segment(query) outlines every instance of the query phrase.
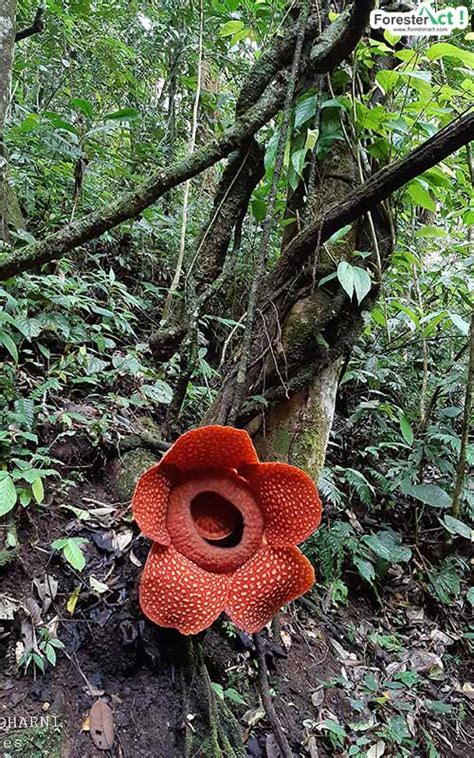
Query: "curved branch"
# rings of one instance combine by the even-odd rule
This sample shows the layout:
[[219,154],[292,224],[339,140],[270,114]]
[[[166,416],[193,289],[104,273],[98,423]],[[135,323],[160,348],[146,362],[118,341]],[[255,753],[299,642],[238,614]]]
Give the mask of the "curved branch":
[[265,301],[268,293],[278,291],[304,264],[316,244],[321,245],[333,234],[344,226],[351,223],[378,204],[382,202],[411,180],[425,172],[474,139],[474,109],[464,115],[457,118],[399,161],[381,169],[349,195],[347,200],[335,206],[331,206],[325,213],[303,229],[291,242],[280,259],[278,265],[268,277],[262,288],[261,300]]
[[[462,146],[468,144],[474,136],[474,111],[472,110],[457,119],[399,161],[377,172],[348,196],[344,201],[334,205],[308,225],[291,241],[280,258],[278,265],[263,279],[258,296],[258,308],[266,314],[268,335],[256,334],[252,345],[249,364],[251,368],[246,377],[245,390],[252,386],[260,369],[260,359],[265,351],[266,340],[274,335],[278,327],[278,320],[283,318],[299,297],[298,283],[303,275],[305,265],[315,248],[323,244],[333,234],[347,224],[351,223],[369,211],[373,212],[382,202],[408,182],[443,160]],[[214,404],[206,418],[212,420],[217,409],[221,414],[221,407],[227,408],[231,397],[229,389],[236,381],[237,369],[235,365],[228,373],[218,400]],[[339,356],[338,350],[350,336],[349,331],[357,328],[356,320],[349,318],[343,334],[337,335],[337,347],[328,353],[327,360],[317,364],[316,371]],[[314,374],[315,366],[311,365],[298,374],[290,388],[292,392],[305,385]],[[237,420],[242,424],[244,413]],[[279,398],[271,397],[272,402]]]
[[37,10],[33,21],[31,25],[23,29],[16,32],[15,39],[16,43],[24,39],[39,33],[43,32],[45,27],[44,22],[43,15],[44,17],[45,8],[40,5]]

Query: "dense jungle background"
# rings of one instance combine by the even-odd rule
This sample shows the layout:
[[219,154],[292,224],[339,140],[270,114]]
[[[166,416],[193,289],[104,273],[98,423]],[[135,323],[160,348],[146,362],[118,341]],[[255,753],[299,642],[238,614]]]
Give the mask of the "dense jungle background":
[[[469,589],[474,493],[468,474],[474,455],[470,431],[474,366],[472,267],[474,257],[473,30],[456,30],[451,37],[400,37],[368,27],[372,0],[81,0],[2,0],[0,11],[0,753],[4,756],[269,756],[387,756],[467,756],[472,748],[474,683],[472,661],[474,588]],[[137,584],[150,545],[131,520],[130,500],[137,477],[184,431],[209,421],[247,428],[263,460],[285,460],[305,469],[318,484],[324,505],[323,524],[302,548],[318,573],[314,590],[285,608],[269,629],[252,639],[223,617],[191,643],[146,621],[138,608]],[[412,8],[395,0],[389,9]]]

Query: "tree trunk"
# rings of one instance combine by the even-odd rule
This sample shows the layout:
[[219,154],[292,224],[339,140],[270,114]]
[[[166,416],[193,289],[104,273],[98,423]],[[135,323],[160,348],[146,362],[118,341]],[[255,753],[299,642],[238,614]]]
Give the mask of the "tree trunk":
[[2,0],[2,8],[0,12],[0,242],[9,239],[9,228],[20,228],[23,224],[22,215],[14,189],[9,185],[7,173],[8,167],[5,145],[5,134],[7,113],[10,104],[11,75],[15,37],[16,0]]
[[[264,418],[256,417],[247,428],[256,435],[255,442],[262,459],[287,462],[301,467],[317,482],[324,464],[326,450],[332,425],[339,377],[344,357],[348,354],[363,328],[363,317],[354,320],[347,343],[340,357],[308,375],[308,366],[319,361],[324,348],[324,333],[327,324],[340,312],[340,321],[344,322],[345,312],[337,293],[332,296],[313,281],[314,271],[326,268],[330,274],[341,260],[350,260],[356,250],[371,251],[375,262],[375,244],[381,249],[383,260],[387,260],[392,248],[389,218],[378,217],[376,221],[376,244],[369,220],[365,218],[353,224],[351,229],[339,242],[314,249],[312,253],[312,264],[308,269],[301,291],[302,295],[284,321],[279,345],[274,346],[271,360],[267,361],[266,373],[273,376],[271,363],[279,365],[278,373],[283,389],[285,380],[285,369],[308,377],[298,391],[291,393],[266,412]],[[305,200],[302,186],[288,202],[288,215],[309,223],[320,215],[328,199],[340,204],[360,181],[356,149],[346,141],[337,143],[324,160],[316,162],[313,168],[313,181],[307,179],[306,185],[311,187]],[[378,291],[375,275],[372,291],[363,302],[360,311],[372,306]],[[296,223],[291,227],[287,227],[283,243],[284,248],[299,231]]]

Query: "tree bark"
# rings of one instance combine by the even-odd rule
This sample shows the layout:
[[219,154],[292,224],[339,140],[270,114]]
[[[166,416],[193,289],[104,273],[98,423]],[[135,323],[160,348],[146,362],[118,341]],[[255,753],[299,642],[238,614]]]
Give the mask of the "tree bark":
[[[460,503],[465,474],[467,449],[471,419],[472,406],[474,389],[474,304],[472,304],[471,311],[469,335],[469,351],[468,366],[461,435],[459,456],[456,469],[456,475],[451,508],[451,513],[453,517],[458,518],[461,514],[461,507]],[[472,188],[474,188],[474,151],[469,144],[467,150],[467,156]],[[470,250],[471,254],[474,252],[474,228],[470,226],[468,232]]]
[[[339,376],[343,361],[363,328],[362,310],[368,309],[376,298],[377,286],[361,307],[351,303],[352,309],[359,311],[359,318],[353,320],[350,340],[342,344],[341,354],[331,361],[325,361],[328,326],[335,332],[334,324],[338,321],[344,324],[347,317],[348,299],[318,288],[313,280],[314,271],[326,266],[330,271],[342,260],[351,260],[355,251],[361,249],[371,251],[375,263],[374,243],[368,219],[358,221],[341,241],[327,249],[317,245],[311,250],[312,266],[308,266],[299,298],[284,321],[280,341],[274,347],[263,371],[265,386],[278,393],[280,399],[264,413],[264,418],[256,416],[250,424],[251,429],[261,422],[255,441],[257,449],[263,459],[287,462],[301,467],[317,482],[324,464],[326,450],[333,421]],[[335,204],[341,205],[359,181],[357,160],[353,145],[338,142],[330,154],[322,161],[316,161],[313,168],[314,180],[305,183],[312,188],[303,202],[304,192],[297,190],[289,203],[289,216],[300,216],[309,224],[321,215],[326,198],[330,197]],[[380,251],[384,261],[388,260],[392,250],[389,219],[384,223],[377,217],[377,231],[380,238]],[[301,376],[301,387],[294,389],[288,385],[285,389],[285,376],[293,380]],[[291,231],[294,237],[297,232],[295,225]],[[285,244],[291,244],[291,238],[286,237]],[[307,370],[312,367],[312,376]]]
[[0,9],[0,242],[9,240],[9,227],[17,228],[22,225],[22,217],[15,192],[8,182],[8,163],[5,142],[6,119],[10,103],[11,75],[15,37],[16,0],[3,0],[2,9]]

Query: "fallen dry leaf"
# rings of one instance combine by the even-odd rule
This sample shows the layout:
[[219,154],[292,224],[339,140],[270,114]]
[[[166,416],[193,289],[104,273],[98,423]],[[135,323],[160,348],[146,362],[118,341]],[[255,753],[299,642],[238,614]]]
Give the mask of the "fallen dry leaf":
[[384,755],[386,746],[384,740],[380,740],[375,744],[370,747],[366,754],[366,758],[380,758]]
[[289,651],[291,647],[292,641],[291,637],[289,633],[283,630],[281,630],[280,637],[281,635],[281,640],[285,649]]
[[67,603],[67,610],[71,616],[74,614],[75,609],[80,593],[81,587],[79,584],[74,590],[69,597]]
[[465,682],[462,686],[462,692],[470,699],[474,699],[474,686],[469,682]]
[[281,752],[276,739],[273,733],[268,733],[266,739],[265,746],[267,758],[280,758]]
[[33,584],[42,603],[42,612],[46,613],[49,609],[57,594],[58,586],[57,580],[52,576],[46,573],[41,577],[34,579]]
[[89,582],[92,590],[100,594],[107,592],[109,588],[107,584],[98,580],[92,575],[89,578]]
[[318,750],[316,737],[313,734],[309,739],[306,745],[306,748],[311,758],[319,758],[319,752]]
[[121,552],[123,552],[131,542],[133,538],[133,530],[129,527],[125,527],[115,532],[113,532],[111,538],[111,543],[114,550]]
[[133,565],[137,567],[141,567],[142,566],[142,562],[138,559],[136,555],[134,554],[133,549],[131,549],[129,554],[129,558]]
[[411,668],[418,673],[430,673],[434,668],[443,670],[443,664],[441,658],[436,654],[426,651],[416,650],[410,655]]
[[257,707],[258,708],[248,710],[243,716],[242,720],[246,722],[249,726],[253,726],[259,722],[259,721],[265,717],[265,711],[262,705]]
[[420,607],[411,606],[413,607],[406,608],[405,612],[409,620],[413,623],[421,623],[424,619],[424,609]]
[[20,603],[12,598],[10,598],[3,595],[0,598],[0,621],[6,621],[13,620],[15,612],[17,611]]
[[90,735],[93,742],[96,747],[101,750],[109,750],[113,746],[114,740],[114,729],[113,714],[111,709],[105,701],[101,700],[97,700],[93,705],[89,714],[89,721]]
[[33,597],[29,597],[25,602],[24,606],[30,614],[32,622],[35,626],[39,626],[42,622],[41,613],[41,608]]

